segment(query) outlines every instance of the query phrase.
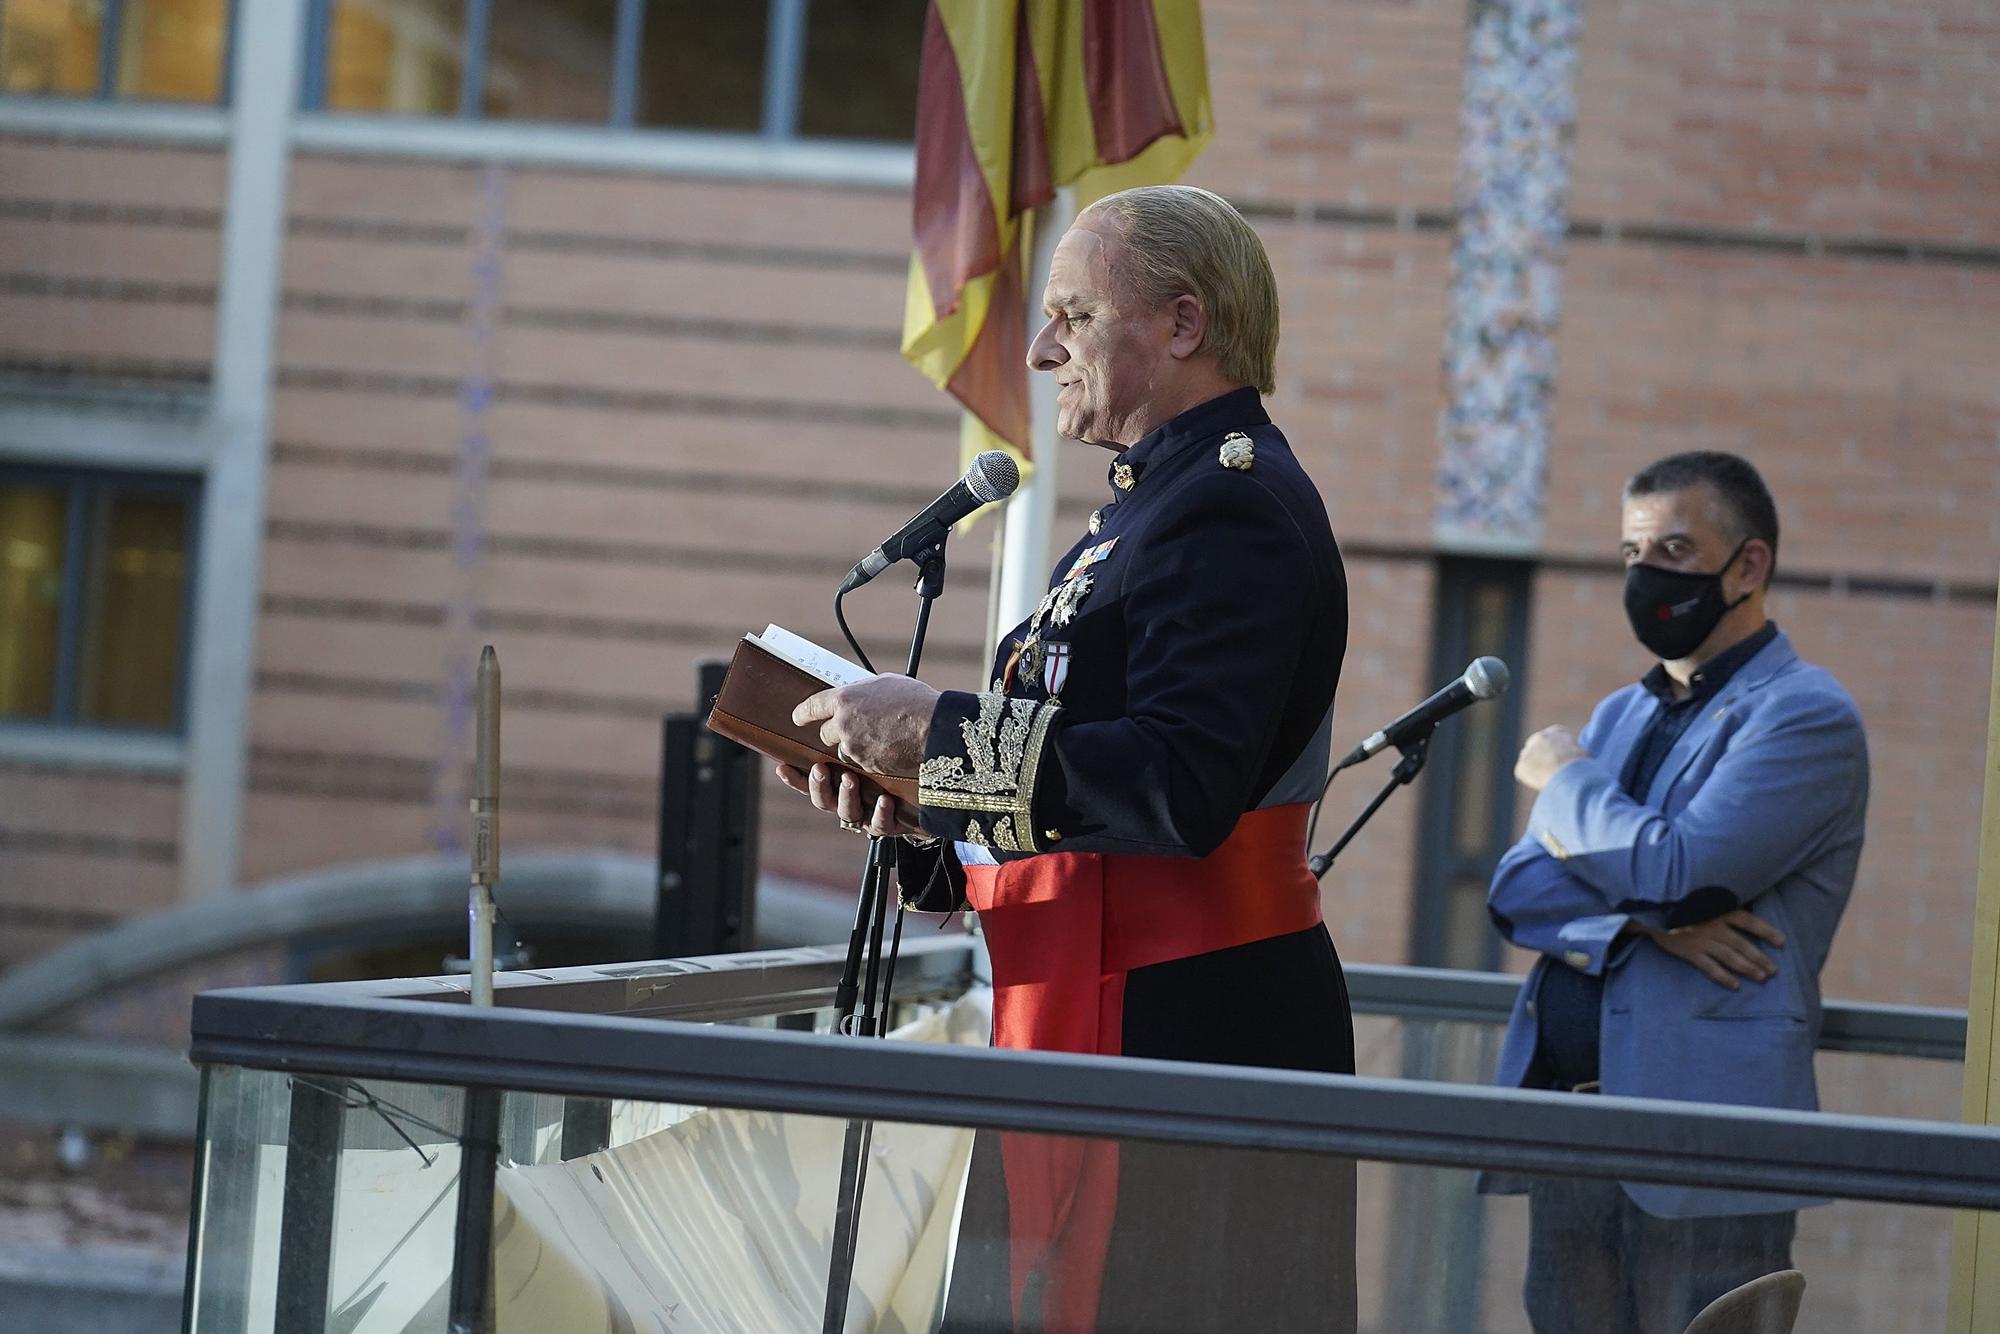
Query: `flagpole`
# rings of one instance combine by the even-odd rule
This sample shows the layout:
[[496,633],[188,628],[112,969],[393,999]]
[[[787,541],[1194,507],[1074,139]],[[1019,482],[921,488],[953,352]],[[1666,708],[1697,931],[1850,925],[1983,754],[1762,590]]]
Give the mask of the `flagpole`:
[[[1030,372],[1030,408],[1032,472],[1006,507],[999,594],[994,629],[996,638],[1030,617],[1046,590],[1052,560],[1051,541],[1056,505],[1058,464],[1061,445],[1056,433],[1056,386],[1051,375]],[[1027,329],[1037,331],[1045,321],[1042,306],[1051,257],[1056,244],[1074,218],[1074,191],[1065,187],[1033,213],[1031,265],[1026,278]]]

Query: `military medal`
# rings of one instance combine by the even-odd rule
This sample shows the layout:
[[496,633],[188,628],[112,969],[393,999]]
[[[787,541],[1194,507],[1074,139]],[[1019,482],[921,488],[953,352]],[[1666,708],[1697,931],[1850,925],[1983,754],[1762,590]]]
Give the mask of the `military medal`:
[[1120,538],[1114,537],[1106,541],[1085,549],[1080,553],[1064,576],[1064,581],[1073,580],[1090,566],[1107,558],[1115,547]]
[[1089,594],[1095,579],[1088,573],[1073,578],[1059,586],[1048,616],[1049,623],[1059,626],[1068,625],[1075,617],[1079,604]]
[[1094,536],[1100,532],[1103,521],[1103,511],[1100,509],[1095,511],[1089,516],[1088,529],[1089,534]]
[[1067,642],[1051,641],[1043,644],[1043,648],[1040,675],[1046,693],[1052,698],[1058,695],[1066,682],[1073,647]]
[[1114,486],[1123,491],[1130,491],[1135,484],[1136,478],[1135,472],[1132,466],[1126,463],[1118,463],[1113,466],[1112,473],[1112,479]]

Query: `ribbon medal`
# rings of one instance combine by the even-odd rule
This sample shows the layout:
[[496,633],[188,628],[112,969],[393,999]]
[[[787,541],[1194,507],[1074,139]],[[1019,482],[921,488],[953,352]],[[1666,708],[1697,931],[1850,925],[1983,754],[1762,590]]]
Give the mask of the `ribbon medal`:
[[1102,543],[1084,549],[1063,577],[1064,582],[1074,579],[1090,566],[1102,561],[1108,557],[1120,539],[1114,537]]

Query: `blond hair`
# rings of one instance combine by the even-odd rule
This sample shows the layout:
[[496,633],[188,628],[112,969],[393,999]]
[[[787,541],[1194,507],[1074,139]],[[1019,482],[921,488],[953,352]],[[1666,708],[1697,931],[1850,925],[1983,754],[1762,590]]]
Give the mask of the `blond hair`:
[[1185,294],[1198,299],[1207,318],[1203,347],[1216,357],[1223,376],[1269,395],[1275,389],[1275,358],[1279,332],[1279,312],[1275,279],[1260,237],[1239,212],[1220,195],[1185,184],[1131,188],[1096,201],[1086,212],[1104,211],[1119,221],[1125,248],[1118,268],[1138,296],[1157,307]]

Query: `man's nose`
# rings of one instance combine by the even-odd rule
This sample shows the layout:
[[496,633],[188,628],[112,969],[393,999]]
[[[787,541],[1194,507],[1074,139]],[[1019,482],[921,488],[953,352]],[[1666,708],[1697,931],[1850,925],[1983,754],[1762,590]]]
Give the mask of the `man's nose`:
[[1028,350],[1027,361],[1030,368],[1037,371],[1049,371],[1067,362],[1069,357],[1054,334],[1055,320],[1050,318],[1033,339]]

